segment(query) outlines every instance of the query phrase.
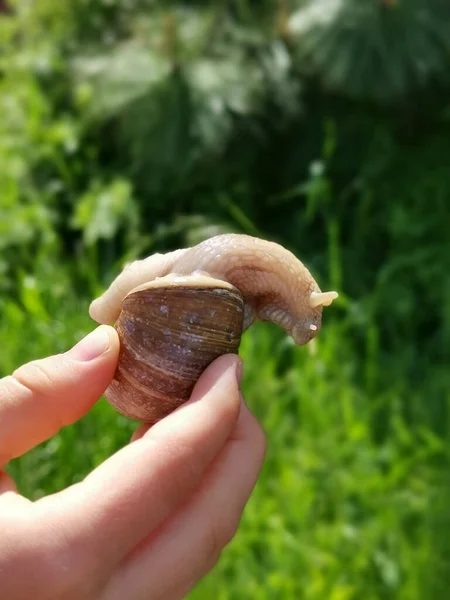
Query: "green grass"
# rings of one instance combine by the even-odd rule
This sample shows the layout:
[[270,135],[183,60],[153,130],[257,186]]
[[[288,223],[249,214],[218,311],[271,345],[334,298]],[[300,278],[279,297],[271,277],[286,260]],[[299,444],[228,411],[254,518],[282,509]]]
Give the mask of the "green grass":
[[[435,501],[445,456],[445,442],[434,434],[421,417],[428,391],[411,384],[401,375],[378,386],[370,382],[382,378],[381,367],[360,356],[344,320],[334,320],[329,313],[314,350],[293,347],[275,327],[259,323],[245,335],[240,352],[245,362],[243,388],[248,403],[261,422],[268,436],[268,453],[261,477],[243,517],[238,534],[224,552],[219,565],[190,593],[191,600],[277,599],[334,600],[405,600],[425,598],[436,583],[436,560],[444,560],[448,549],[436,532],[445,516],[446,498]],[[78,480],[128,441],[135,424],[119,415],[102,399],[88,415],[27,455],[13,462],[9,468],[23,493],[32,498],[56,491]],[[66,292],[66,302],[29,284],[22,297],[29,311],[7,301],[0,330],[0,339],[4,340],[0,354],[0,374],[4,374],[25,361],[66,349],[93,326],[87,315],[88,300]],[[41,314],[41,319],[33,318],[32,312]]]

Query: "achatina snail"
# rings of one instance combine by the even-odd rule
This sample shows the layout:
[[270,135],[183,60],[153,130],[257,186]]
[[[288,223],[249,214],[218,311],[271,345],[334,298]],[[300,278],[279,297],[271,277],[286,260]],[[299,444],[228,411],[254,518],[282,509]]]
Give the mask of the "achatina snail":
[[122,414],[146,423],[154,423],[170,413],[189,398],[196,381],[207,366],[221,354],[238,352],[242,333],[257,320],[275,322],[291,335],[297,345],[307,344],[321,329],[323,307],[331,304],[338,294],[334,292],[322,292],[306,267],[290,252],[278,244],[246,235],[226,234],[213,237],[193,247],[162,255],[157,254],[127,266],[101,297],[91,303],[90,316],[102,325],[114,322],[122,345],[114,379],[105,393],[107,400]]

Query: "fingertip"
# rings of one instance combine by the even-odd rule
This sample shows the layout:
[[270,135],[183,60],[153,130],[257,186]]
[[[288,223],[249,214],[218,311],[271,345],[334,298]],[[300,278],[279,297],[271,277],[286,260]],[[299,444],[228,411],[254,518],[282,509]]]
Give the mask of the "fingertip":
[[243,364],[241,359],[238,355],[232,354],[226,354],[218,358],[211,363],[202,374],[196,384],[191,395],[191,401],[194,401],[202,397],[214,388],[218,386],[222,388],[226,388],[234,394],[238,394],[242,376],[242,368]]
[[150,427],[138,428],[132,438],[132,442],[139,438],[149,436],[154,438],[164,436],[168,433],[172,435],[176,430],[181,435],[198,430],[202,431],[201,436],[207,437],[215,433],[224,443],[238,419],[240,410],[239,384],[242,370],[240,357],[231,353],[220,357],[213,361],[202,374],[196,384],[189,400],[180,406],[170,414]]
[[92,319],[98,323],[101,323],[101,320],[99,316],[99,312],[98,308],[100,303],[100,298],[96,298],[96,299],[92,301],[89,307],[89,315]]
[[[242,373],[242,361],[238,355],[228,354],[220,357],[213,361],[202,374],[195,386],[191,395],[190,400],[185,404],[190,405],[200,402],[207,404],[212,410],[220,412],[223,419],[227,421],[231,424],[236,422],[238,418],[240,409],[240,384]],[[179,410],[183,410],[183,406]]]
[[109,346],[106,352],[110,355],[117,356],[117,358],[119,353],[120,347],[120,341],[119,336],[117,330],[113,327],[109,325],[104,324],[99,327],[104,330],[107,335],[109,339]]
[[101,325],[84,337],[78,343],[65,353],[66,358],[79,362],[88,362],[104,356],[113,356],[118,355],[120,343],[117,332],[113,327],[106,325]]

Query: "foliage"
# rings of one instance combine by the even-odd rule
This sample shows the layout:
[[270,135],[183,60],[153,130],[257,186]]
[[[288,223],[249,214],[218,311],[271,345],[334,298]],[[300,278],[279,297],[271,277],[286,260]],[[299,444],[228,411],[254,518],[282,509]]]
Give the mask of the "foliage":
[[[245,335],[242,351],[247,366],[243,390],[268,433],[269,451],[263,474],[244,517],[240,531],[215,571],[191,593],[192,598],[408,599],[444,596],[449,548],[442,535],[448,521],[447,441],[449,432],[450,256],[448,218],[450,134],[448,5],[440,0],[320,0],[313,3],[283,0],[234,0],[182,2],[151,0],[84,0],[27,2],[16,0],[9,14],[0,15],[0,328],[0,375],[8,373],[26,360],[64,350],[92,327],[87,317],[88,303],[129,259],[195,242],[221,231],[239,231],[281,241],[305,260],[323,286],[340,289],[340,299],[327,318],[315,352],[293,348],[277,330],[261,323]],[[86,417],[10,466],[24,494],[35,498],[78,480],[128,440],[134,424],[116,414],[102,399]]]
[[371,101],[393,102],[421,89],[434,81],[448,82],[448,69],[450,53],[450,39],[448,32],[450,25],[450,8],[445,0],[339,0],[309,0],[291,15],[289,26],[290,35],[295,39],[299,60],[308,72],[317,73],[328,88]]

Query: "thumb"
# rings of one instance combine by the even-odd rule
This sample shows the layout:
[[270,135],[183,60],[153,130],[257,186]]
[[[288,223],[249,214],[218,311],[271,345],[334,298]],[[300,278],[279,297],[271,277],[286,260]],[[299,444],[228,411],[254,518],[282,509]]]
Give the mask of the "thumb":
[[10,460],[24,453],[57,433],[59,429],[74,422],[83,416],[101,396],[113,377],[117,361],[119,346],[118,334],[112,327],[102,326],[92,332],[66,353],[31,362],[17,369],[13,374],[0,380],[0,467]]

